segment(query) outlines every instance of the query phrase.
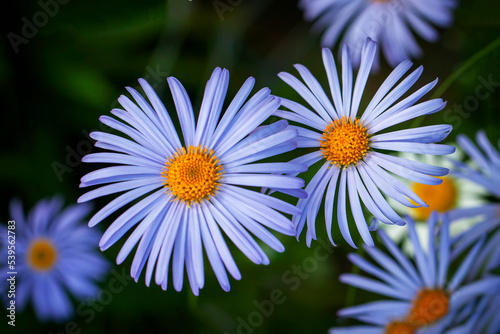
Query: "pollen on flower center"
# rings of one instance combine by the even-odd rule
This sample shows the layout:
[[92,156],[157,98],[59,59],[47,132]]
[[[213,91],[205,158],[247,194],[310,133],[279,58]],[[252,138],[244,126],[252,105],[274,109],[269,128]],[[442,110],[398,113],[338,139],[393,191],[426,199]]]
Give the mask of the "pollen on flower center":
[[415,219],[420,220],[427,220],[431,213],[431,212],[435,210],[441,213],[453,209],[456,203],[458,191],[454,181],[449,177],[442,177],[442,183],[438,185],[431,185],[415,183],[411,187],[414,193],[426,203],[428,204],[428,207],[411,208],[411,212]]
[[384,334],[414,334],[417,328],[414,326],[406,322],[400,321],[394,321],[390,323],[385,327],[385,329]]
[[423,289],[418,294],[412,304],[412,307],[406,321],[412,326],[419,327],[430,324],[442,318],[448,313],[449,303],[449,295],[444,291],[437,289]]
[[335,120],[327,126],[320,141],[321,151],[324,157],[331,163],[345,168],[351,164],[355,164],[365,156],[369,148],[369,136],[366,128],[358,118],[355,118],[354,121],[344,116],[340,119]]
[[201,146],[188,146],[187,150],[183,148],[179,150],[172,156],[167,159],[165,166],[162,172],[164,186],[176,199],[184,202],[189,206],[194,203],[198,203],[205,199],[208,199],[218,191],[219,185],[218,180],[221,178],[223,169],[213,151]]
[[51,269],[54,265],[56,261],[57,257],[57,251],[55,247],[51,241],[47,239],[43,238],[33,240],[30,244],[27,253],[27,262],[29,266],[33,269],[37,271],[47,271]]

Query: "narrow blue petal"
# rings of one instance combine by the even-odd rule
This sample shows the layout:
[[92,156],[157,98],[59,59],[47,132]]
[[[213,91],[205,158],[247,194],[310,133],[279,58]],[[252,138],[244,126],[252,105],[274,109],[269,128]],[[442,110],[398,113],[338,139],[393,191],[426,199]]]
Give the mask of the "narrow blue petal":
[[368,247],[373,247],[374,243],[372,238],[365,218],[363,212],[359,199],[358,195],[357,184],[353,174],[356,173],[355,170],[349,169],[347,171],[347,185],[352,214],[354,218],[357,228],[363,240]]
[[139,83],[146,94],[154,109],[158,115],[163,129],[166,133],[166,138],[173,143],[173,146],[177,149],[181,148],[181,144],[175,128],[170,117],[168,112],[154,90],[145,79],[138,79]]
[[366,84],[368,78],[374,61],[377,49],[377,44],[369,39],[363,48],[360,66],[356,80],[354,88],[350,116],[353,120],[357,116],[358,110],[361,100]]
[[339,278],[340,282],[359,288],[363,290],[370,291],[378,294],[405,301],[411,301],[414,296],[411,292],[409,293],[403,294],[402,291],[394,290],[394,288],[375,280],[361,276],[352,274],[342,274]]
[[357,248],[354,243],[350,234],[348,225],[346,207],[346,191],[347,183],[346,172],[347,171],[343,170],[340,175],[338,199],[337,216],[341,233],[344,238],[352,248]]
[[[190,222],[190,209],[185,209],[183,214],[177,234],[175,238],[175,243],[173,252],[172,263],[172,270],[173,286],[176,291],[181,291],[183,286],[184,277],[184,273],[186,250],[186,246],[188,225]],[[197,296],[198,291],[195,289],[193,289],[193,293]]]
[[273,188],[278,188],[289,189],[302,188],[304,185],[304,181],[298,178],[280,175],[270,175],[248,174],[225,174],[222,180],[222,182],[226,184],[230,184],[246,186],[266,187]]
[[353,77],[351,55],[348,45],[344,43],[342,47],[342,86],[343,116],[347,117],[350,115],[351,105]]
[[194,115],[193,113],[192,104],[187,93],[181,83],[174,77],[170,77],[166,80],[168,81],[171,92],[177,111],[186,147],[199,144],[194,141],[195,127]]
[[[298,64],[294,65],[294,66],[300,74],[302,78],[307,85],[311,92],[317,100],[307,101],[321,116],[326,122],[331,122],[333,118],[338,118],[338,115],[335,110],[332,104],[325,93],[323,89],[317,80],[305,66]],[[317,101],[318,102],[322,105],[318,105]]]
[[377,164],[387,170],[397,175],[412,181],[419,183],[427,184],[432,185],[437,185],[442,183],[442,179],[431,176],[413,171],[409,169],[404,168],[388,160],[385,160],[383,157],[375,155],[370,155],[371,159],[374,164]]
[[217,250],[217,247],[211,235],[206,221],[200,206],[197,206],[196,209],[198,213],[198,217],[200,218],[200,227],[201,235],[204,246],[208,259],[213,270],[222,289],[226,292],[230,290],[230,285],[229,281],[224,265],[220,256]]
[[440,155],[446,155],[451,154],[455,152],[455,147],[449,145],[437,144],[418,143],[401,141],[392,141],[390,142],[375,142],[371,144],[371,147],[386,150],[423,154]]
[[88,223],[89,227],[93,227],[111,214],[125,205],[145,194],[159,187],[156,183],[151,185],[138,188],[131,190],[126,193],[121,195],[115,199],[110,202],[100,210],[92,217]]
[[228,248],[225,240],[220,231],[219,227],[214,218],[211,211],[213,207],[209,206],[208,203],[204,203],[200,206],[202,210],[214,242],[217,247],[218,252],[226,268],[233,278],[237,280],[241,280],[241,274]]
[[421,285],[421,280],[419,277],[414,265],[410,261],[394,243],[387,235],[383,230],[379,230],[379,235],[382,241],[391,254],[405,270],[409,277],[414,283],[417,286]]
[[341,92],[336,65],[331,50],[323,47],[322,52],[322,56],[325,69],[328,79],[331,93],[338,116],[344,115],[343,108]]
[[374,97],[373,97],[361,118],[361,122],[368,123],[369,120],[373,120],[377,115],[373,114],[373,112],[377,106],[387,94],[394,86],[400,79],[412,66],[412,62],[408,60],[405,60],[398,65],[385,80],[377,91]]
[[[278,75],[281,79],[296,91],[315,111],[316,113],[320,115],[324,122],[331,123],[331,118],[330,116],[316,96],[312,93],[310,89],[294,76],[286,72],[280,72]],[[306,82],[307,83],[314,85],[313,81],[316,80],[309,77],[313,77],[304,67],[300,65],[296,65],[296,67],[303,78],[307,79]],[[322,90],[322,89],[318,82],[319,89]]]
[[222,118],[218,124],[216,129],[207,147],[214,147],[218,146],[218,142],[221,137],[231,125],[235,115],[241,108],[243,104],[248,97],[255,83],[255,78],[251,77],[247,79],[231,102],[229,106],[226,110]]

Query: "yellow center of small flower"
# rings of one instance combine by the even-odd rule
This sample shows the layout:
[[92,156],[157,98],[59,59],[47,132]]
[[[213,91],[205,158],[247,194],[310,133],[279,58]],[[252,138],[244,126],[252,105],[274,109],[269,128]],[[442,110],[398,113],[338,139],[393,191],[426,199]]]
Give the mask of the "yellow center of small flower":
[[27,262],[29,266],[33,269],[37,271],[47,271],[51,269],[54,265],[57,259],[57,251],[55,247],[51,241],[47,239],[43,238],[39,238],[32,241],[29,246],[27,254]]
[[194,203],[198,203],[205,199],[208,199],[218,191],[219,185],[218,180],[221,178],[223,169],[213,151],[199,145],[198,147],[188,146],[187,152],[185,148],[179,150],[172,156],[167,159],[165,166],[162,172],[164,186],[176,199],[186,203],[189,206]]
[[366,128],[358,118],[355,118],[354,121],[344,116],[340,119],[335,120],[327,126],[320,141],[320,149],[323,155],[331,164],[342,167],[346,167],[359,161],[364,158],[369,148],[369,136]]
[[423,289],[418,294],[412,304],[412,307],[407,318],[407,323],[418,328],[432,323],[442,318],[448,313],[449,303],[449,295],[444,291],[436,289]]
[[394,321],[390,323],[385,327],[385,329],[384,334],[414,334],[417,328],[406,322],[398,321]]
[[414,193],[426,203],[428,204],[428,207],[411,208],[411,213],[414,218],[418,220],[427,220],[431,213],[431,212],[435,210],[441,213],[448,211],[455,206],[458,194],[458,191],[454,181],[449,177],[442,177],[443,182],[438,185],[430,185],[415,183],[411,187]]

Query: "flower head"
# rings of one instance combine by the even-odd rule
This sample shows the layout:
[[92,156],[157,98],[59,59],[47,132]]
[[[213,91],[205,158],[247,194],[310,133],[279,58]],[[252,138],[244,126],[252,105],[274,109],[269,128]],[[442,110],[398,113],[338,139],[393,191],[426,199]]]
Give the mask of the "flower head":
[[251,233],[278,252],[284,251],[283,245],[268,229],[288,235],[294,235],[293,223],[284,214],[295,214],[299,212],[294,206],[275,198],[245,187],[268,187],[294,196],[305,197],[303,179],[279,174],[306,171],[307,166],[299,163],[258,163],[258,161],[292,150],[296,147],[297,130],[292,128],[283,120],[270,125],[260,126],[280,105],[280,99],[272,96],[266,87],[246,101],[255,83],[252,77],[245,82],[221,117],[230,72],[216,68],[207,84],[197,122],[190,99],[181,83],[173,77],[168,78],[182,133],[182,141],[165,107],[149,84],[143,79],[138,80],[149,101],[132,88],[128,88],[136,103],[124,96],[118,99],[125,110],[115,109],[110,112],[123,121],[106,116],[99,118],[102,122],[130,138],[99,132],[92,133],[91,137],[97,140],[96,146],[115,152],[88,154],[82,161],[92,163],[110,163],[114,166],[96,170],[83,177],[81,187],[107,184],[82,195],[78,201],[83,202],[102,196],[124,192],[95,214],[89,222],[89,226],[94,226],[122,207],[128,207],[107,229],[100,242],[101,249],[106,250],[130,230],[134,229],[117,256],[117,264],[122,262],[138,244],[131,268],[131,275],[137,281],[146,266],[145,279],[148,286],[154,273],[155,282],[165,290],[167,286],[169,266],[172,262],[173,284],[176,290],[182,289],[185,268],[193,294],[197,295],[204,284],[203,248],[223,290],[228,291],[230,287],[226,270],[237,280],[241,275],[226,244],[223,233],[255,264],[269,264],[269,259]]
[[381,192],[408,207],[427,206],[413,191],[388,172],[415,182],[426,184],[440,184],[443,180],[438,178],[448,174],[448,169],[396,157],[377,150],[383,150],[440,155],[452,154],[455,149],[448,145],[434,144],[446,138],[451,130],[451,125],[438,125],[381,133],[385,129],[419,116],[432,114],[443,109],[446,103],[439,99],[416,103],[435,86],[436,81],[428,84],[401,100],[423,72],[420,67],[396,85],[412,65],[409,61],[402,62],[384,82],[363,112],[360,111],[361,99],[376,52],[376,43],[368,39],[364,49],[360,70],[354,83],[349,48],[344,45],[342,60],[342,90],[331,50],[323,49],[323,60],[328,78],[333,104],[313,75],[303,65],[295,65],[306,85],[289,73],[279,73],[280,77],[300,94],[304,100],[311,106],[312,110],[294,101],[282,99],[282,105],[291,111],[279,110],[274,114],[311,128],[296,127],[300,136],[296,139],[299,147],[320,148],[293,161],[312,165],[318,163],[322,165],[305,189],[310,196],[306,199],[300,199],[297,206],[303,212],[292,219],[297,227],[297,238],[307,222],[307,243],[316,238],[315,226],[317,215],[326,192],[324,203],[327,232],[332,243],[331,228],[335,198],[337,203],[337,217],[341,233],[350,246],[355,246],[349,231],[346,204],[348,198],[357,229],[366,244],[374,245],[361,206],[360,198],[376,219],[388,224],[405,225],[404,221],[388,204]]
[[74,311],[69,294],[80,300],[95,296],[99,290],[96,284],[105,274],[109,267],[108,263],[98,251],[95,246],[99,238],[99,232],[88,229],[81,220],[92,210],[89,205],[77,205],[62,209],[63,203],[62,199],[58,197],[53,198],[41,200],[26,217],[19,201],[12,201],[10,207],[11,220],[15,222],[1,228],[2,236],[2,241],[8,241],[8,235],[15,237],[15,267],[5,267],[1,268],[3,274],[13,271],[17,272],[15,305],[20,310],[24,309],[31,300],[35,313],[41,321],[64,321],[71,317]]
[[[452,11],[458,3],[454,0],[443,1],[439,0],[300,0],[300,6],[304,11],[306,20],[316,20],[314,30],[325,30],[322,40],[322,44],[327,47],[332,47],[340,40],[343,32],[342,40],[353,49],[353,65],[358,66],[361,59],[361,54],[366,38],[370,38],[380,44],[388,64],[394,67],[404,60],[421,56],[421,50],[415,38],[414,33],[429,42],[437,42],[440,33],[433,27],[448,27],[452,22]],[[374,67],[378,67],[378,58]]]
[[[408,218],[408,234],[414,248],[414,255],[408,257],[389,239],[383,230],[379,230],[379,235],[389,254],[378,248],[365,247],[365,251],[377,264],[373,264],[357,254],[350,254],[349,259],[359,268],[375,278],[369,278],[355,274],[344,274],[339,277],[341,281],[352,286],[388,297],[393,299],[373,302],[343,309],[339,312],[339,316],[353,318],[368,324],[366,325],[331,329],[330,334],[353,333],[378,333],[383,334],[410,333],[441,333],[445,330],[467,321],[471,314],[464,318],[469,306],[480,297],[487,296],[500,287],[500,276],[482,276],[472,281],[466,280],[467,273],[484,245],[483,240],[474,245],[460,262],[453,262],[450,257],[451,245],[449,234],[449,219],[445,217],[440,227],[438,223],[438,216],[434,211],[429,220],[428,251],[424,251],[417,235],[413,221]],[[458,268],[452,273],[448,268],[455,268],[458,263]]]

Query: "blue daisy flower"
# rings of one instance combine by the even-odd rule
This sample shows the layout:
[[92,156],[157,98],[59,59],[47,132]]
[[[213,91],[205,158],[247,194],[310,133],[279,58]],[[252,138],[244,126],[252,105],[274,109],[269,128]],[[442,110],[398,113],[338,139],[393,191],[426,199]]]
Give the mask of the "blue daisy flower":
[[[360,289],[372,292],[392,298],[391,300],[376,301],[361,305],[339,310],[339,316],[356,319],[368,325],[330,329],[330,334],[357,333],[383,333],[387,334],[396,333],[443,333],[445,329],[457,327],[470,326],[471,306],[478,298],[489,295],[500,286],[500,276],[484,276],[472,281],[465,280],[467,273],[484,244],[483,240],[475,244],[461,262],[452,262],[450,255],[451,244],[449,233],[449,220],[445,215],[442,225],[438,226],[438,215],[434,211],[429,220],[428,251],[424,252],[416,231],[414,222],[408,217],[408,234],[414,248],[414,255],[409,258],[390,239],[383,230],[378,231],[381,240],[389,254],[377,248],[365,247],[365,251],[377,263],[374,264],[357,254],[353,253],[349,255],[350,262],[375,278],[369,278],[355,274],[344,274],[340,276],[340,281]],[[449,267],[457,270],[450,274]]]
[[[1,267],[2,273],[17,272],[16,279],[15,306],[19,310],[23,310],[31,300],[36,315],[42,321],[55,321],[60,322],[66,320],[72,316],[74,311],[69,294],[80,300],[96,295],[99,290],[96,282],[104,277],[109,268],[109,264],[95,246],[100,236],[98,232],[89,229],[83,222],[84,217],[90,213],[91,209],[90,205],[74,205],[62,210],[63,200],[59,197],[39,201],[27,216],[24,215],[21,203],[15,200],[11,202],[10,209],[11,220],[15,220],[14,229],[1,228],[3,242],[7,241],[8,230],[15,233],[15,264],[13,268]],[[7,244],[3,253],[7,254]]]
[[280,175],[275,173],[298,173],[306,170],[308,166],[298,163],[274,163],[257,161],[296,149],[297,130],[289,126],[285,120],[258,127],[280,107],[280,99],[271,95],[268,88],[262,89],[246,101],[254,85],[254,78],[248,78],[221,117],[222,109],[228,86],[229,71],[216,68],[207,84],[196,124],[191,102],[183,86],[174,76],[167,79],[174,101],[182,132],[182,142],[165,107],[149,84],[144,79],[138,79],[149,101],[132,88],[126,88],[137,103],[122,95],[118,100],[125,110],[115,109],[111,111],[119,120],[104,115],[100,121],[130,138],[102,132],[92,132],[91,137],[96,140],[96,146],[113,152],[88,154],[82,161],[89,163],[109,163],[116,165],[91,172],[82,178],[81,187],[109,184],[88,192],[79,198],[80,203],[106,195],[124,192],[96,213],[89,222],[89,226],[94,226],[122,207],[130,206],[106,230],[99,244],[102,250],[106,250],[133,228],[117,257],[117,263],[121,264],[138,244],[131,268],[131,276],[137,281],[145,266],[145,280],[148,287],[154,274],[156,283],[166,291],[170,262],[172,266],[173,286],[179,292],[183,287],[184,267],[192,290],[196,296],[204,284],[203,248],[222,288],[227,292],[230,288],[227,272],[238,281],[241,275],[226,243],[223,233],[255,264],[269,264],[268,257],[252,234],[273,249],[281,253],[285,247],[268,229],[287,235],[294,235],[294,226],[286,214],[296,214],[300,211],[291,204],[246,187],[268,187],[293,196],[305,197],[304,181],[296,177]]
[[[353,54],[353,65],[357,67],[360,63],[362,50],[367,37],[379,43],[389,66],[394,67],[404,60],[419,57],[422,52],[415,37],[414,33],[429,42],[436,42],[440,36],[434,26],[442,28],[450,26],[453,19],[452,11],[457,5],[457,1],[453,0],[300,0],[300,6],[304,11],[306,20],[311,21],[316,20],[313,29],[317,31],[325,30],[322,39],[322,45],[326,47],[333,47],[343,34],[342,40],[352,48]],[[378,68],[378,56],[374,67]]]
[[[455,246],[452,255],[457,256],[485,235],[491,234],[491,238],[487,242],[485,249],[480,255],[469,275],[475,275],[480,270],[485,270],[490,271],[500,267],[500,247],[497,246],[500,242],[500,225],[499,204],[498,203],[489,203],[475,207],[469,208],[461,208],[455,209],[450,212],[450,218],[454,221],[464,218],[479,216],[482,220],[473,229],[466,231],[455,238],[454,242]],[[452,175],[472,181],[485,188],[488,194],[500,201],[500,153],[491,143],[488,139],[484,131],[479,131],[475,137],[480,148],[477,147],[467,136],[461,135],[457,137],[457,142],[473,161],[476,168],[462,162],[452,160],[456,168],[450,171]]]
[[414,182],[426,184],[439,184],[443,181],[437,177],[447,175],[448,169],[405,159],[377,151],[383,150],[438,155],[452,154],[455,147],[435,143],[446,138],[452,129],[451,125],[435,125],[383,133],[380,132],[395,125],[420,116],[432,114],[442,110],[446,104],[442,99],[435,99],[415,104],[436,85],[436,79],[405,98],[401,99],[419,78],[423,70],[421,66],[397,84],[413,64],[409,61],[402,62],[386,79],[363,112],[360,111],[360,103],[375,55],[377,44],[369,39],[364,48],[360,70],[354,83],[351,59],[348,47],[344,45],[342,59],[342,90],[340,85],[334,59],[329,49],[323,49],[323,60],[328,78],[333,104],[319,83],[307,68],[301,65],[295,65],[305,84],[289,73],[279,73],[280,78],[293,88],[311,106],[312,110],[296,102],[282,98],[282,105],[291,111],[279,110],[274,114],[312,129],[297,127],[299,134],[297,138],[298,147],[317,148],[312,152],[292,161],[310,165],[318,163],[322,166],[305,188],[309,198],[299,200],[297,207],[302,211],[302,215],[295,215],[293,219],[297,229],[297,239],[307,221],[307,245],[316,238],[315,223],[325,193],[325,216],[327,233],[332,243],[331,230],[335,198],[337,198],[337,216],[341,234],[350,245],[355,247],[348,226],[346,203],[349,197],[351,210],[359,233],[366,244],[373,246],[373,241],[362,210],[360,199],[376,219],[384,223],[404,225],[404,221],[389,205],[380,190],[388,196],[408,207],[427,206],[415,193],[388,172]]

